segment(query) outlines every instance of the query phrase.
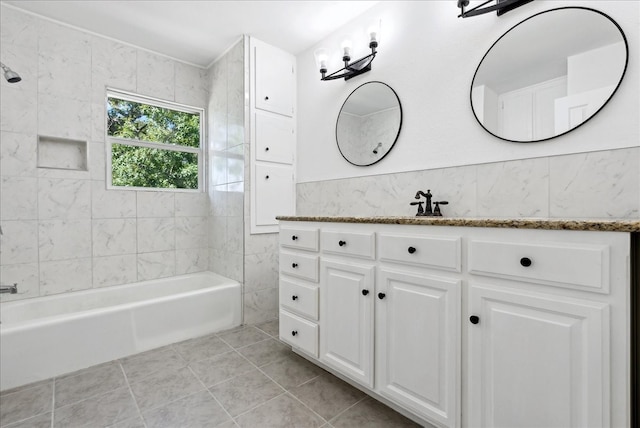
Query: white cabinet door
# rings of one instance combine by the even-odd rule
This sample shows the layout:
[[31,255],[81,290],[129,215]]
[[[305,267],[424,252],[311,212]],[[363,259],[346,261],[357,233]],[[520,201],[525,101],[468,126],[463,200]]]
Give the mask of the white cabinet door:
[[273,225],[277,232],[277,223],[276,216],[281,215],[294,215],[294,197],[295,191],[293,175],[293,171],[291,167],[279,166],[268,164],[255,165],[255,177],[254,202],[252,206],[253,214],[257,226],[263,226]]
[[321,285],[320,292],[321,310],[320,317],[322,324],[320,330],[320,359],[324,363],[363,385],[373,387],[373,337],[374,279],[374,265],[349,264],[323,260],[321,264]]
[[293,120],[282,116],[256,110],[254,117],[255,121],[255,134],[256,160],[261,161],[275,162],[287,164],[292,164],[294,159],[295,139]]
[[255,71],[255,107],[261,109],[288,116],[292,116],[294,112],[295,86],[295,57],[286,52],[252,38],[253,56]]
[[519,90],[500,95],[499,100],[499,104],[501,108],[501,113],[499,116],[499,121],[502,131],[500,136],[509,140],[522,141],[533,140],[533,96],[531,90]]
[[513,283],[514,288],[475,284],[470,286],[469,315],[478,318],[466,320],[469,344],[468,355],[469,368],[468,379],[468,427],[598,427],[610,425],[609,305],[592,301],[524,291],[525,284]]
[[460,297],[461,281],[415,273],[406,273],[381,267],[377,281],[376,298],[376,389],[380,394],[400,403],[417,415],[432,421],[441,426],[458,427],[460,395],[459,379],[460,361]]

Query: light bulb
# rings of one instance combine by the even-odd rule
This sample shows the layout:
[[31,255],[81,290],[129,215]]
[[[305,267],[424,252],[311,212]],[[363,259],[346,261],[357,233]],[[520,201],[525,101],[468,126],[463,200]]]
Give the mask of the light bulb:
[[341,47],[343,50],[343,60],[347,61],[350,59],[351,55],[352,43],[350,39],[346,39],[342,42]]
[[326,72],[327,70],[327,63],[329,56],[327,49],[323,48],[318,48],[314,53],[314,55],[317,67],[320,71],[321,72]]
[[369,26],[367,30],[367,34],[369,35],[370,44],[373,43],[378,44],[380,40],[380,21],[373,21]]

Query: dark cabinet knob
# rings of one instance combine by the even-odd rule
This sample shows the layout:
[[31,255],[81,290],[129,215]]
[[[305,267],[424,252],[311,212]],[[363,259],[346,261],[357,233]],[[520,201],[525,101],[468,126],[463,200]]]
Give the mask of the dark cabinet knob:
[[381,292],[379,293],[378,294],[378,298],[381,300],[385,298],[386,296],[386,294]]
[[362,290],[362,295],[365,296],[367,296],[369,294],[369,290],[365,289]]
[[266,179],[268,180],[269,179],[269,175],[266,175],[265,178]]
[[269,99],[268,95],[267,97],[266,95],[264,98],[265,101],[268,101]]
[[473,315],[471,316],[470,316],[469,320],[473,325],[478,324],[480,320],[478,316],[474,315]]
[[269,151],[269,147],[267,147],[266,146],[265,151]]
[[294,301],[298,300],[298,296],[296,295],[292,295],[292,300]]
[[346,242],[341,240],[340,240],[338,244],[339,244],[340,248],[341,247],[346,245]]
[[296,263],[292,263],[292,268],[297,268],[298,266],[298,264]]
[[299,238],[295,235],[292,235],[292,240],[295,241]]
[[298,335],[298,332],[295,330],[294,329],[291,333],[293,337],[294,336]]
[[532,262],[530,258],[526,257],[524,257],[520,259],[520,263],[523,267],[527,267],[531,266]]
[[414,254],[416,252],[416,248],[414,247],[408,247],[408,253],[410,254]]

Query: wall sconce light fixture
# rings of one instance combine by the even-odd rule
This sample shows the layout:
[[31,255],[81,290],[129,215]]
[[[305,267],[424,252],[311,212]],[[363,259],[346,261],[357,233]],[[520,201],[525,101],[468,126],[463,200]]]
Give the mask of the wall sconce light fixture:
[[[469,5],[469,0],[458,0],[457,4],[461,10],[461,14],[457,16],[464,18],[475,16],[494,11],[497,11],[497,16],[500,16],[507,12],[534,0],[489,0],[469,10],[465,10],[465,7]],[[494,1],[495,1],[494,5],[482,7]]]
[[332,80],[343,78],[347,80],[371,70],[371,65],[377,53],[377,49],[379,41],[379,23],[370,26],[367,32],[369,36],[369,46],[371,53],[361,58],[351,62],[351,52],[352,48],[351,41],[347,39],[342,44],[342,61],[345,63],[343,68],[327,75],[327,64],[329,57],[329,53],[327,49],[323,48],[317,49],[314,53],[317,66],[321,74],[321,81]]

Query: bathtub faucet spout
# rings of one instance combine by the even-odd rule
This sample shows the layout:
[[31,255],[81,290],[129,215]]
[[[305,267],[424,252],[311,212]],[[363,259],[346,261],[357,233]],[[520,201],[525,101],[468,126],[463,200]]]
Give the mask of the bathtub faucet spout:
[[12,294],[16,294],[17,292],[17,283],[12,284],[14,285],[2,286],[0,286],[0,294],[8,293]]

